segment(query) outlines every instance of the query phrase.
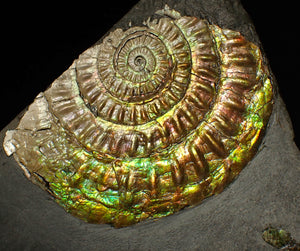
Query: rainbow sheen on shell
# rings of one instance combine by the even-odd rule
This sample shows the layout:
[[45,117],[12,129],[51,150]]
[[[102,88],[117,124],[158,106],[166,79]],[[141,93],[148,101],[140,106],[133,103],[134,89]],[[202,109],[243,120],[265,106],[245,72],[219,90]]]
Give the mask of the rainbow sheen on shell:
[[189,205],[195,204],[207,197],[222,191],[225,186],[234,179],[255,154],[272,110],[273,94],[269,73],[258,46],[248,41],[238,32],[218,27],[196,17],[181,16],[176,12],[175,18],[164,17],[127,30],[117,29],[113,31],[99,43],[86,50],[44,93],[40,93],[29,107],[16,129],[7,132],[4,144],[5,153],[13,155],[29,179],[40,184],[53,195],[58,203],[68,212],[88,222],[113,224],[118,227],[130,225],[149,218],[159,218],[173,213]]

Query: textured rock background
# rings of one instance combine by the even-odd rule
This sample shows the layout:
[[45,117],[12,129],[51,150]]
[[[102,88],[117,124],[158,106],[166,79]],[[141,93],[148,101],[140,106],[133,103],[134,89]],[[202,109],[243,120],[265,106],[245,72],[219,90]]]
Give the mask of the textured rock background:
[[[176,214],[160,220],[147,222],[121,229],[115,229],[107,225],[97,225],[87,224],[75,218],[68,214],[52,200],[51,196],[27,180],[20,169],[12,158],[7,158],[1,147],[0,154],[0,249],[11,250],[21,249],[34,250],[69,250],[73,249],[106,250],[172,250],[176,249],[203,250],[272,250],[272,248],[262,240],[261,235],[263,229],[270,225],[283,228],[291,233],[293,237],[299,242],[300,238],[300,194],[300,154],[293,141],[293,134],[290,121],[281,98],[277,96],[275,102],[274,111],[271,117],[269,129],[257,155],[232,184],[219,195],[211,197],[198,206],[186,209]],[[259,42],[253,27],[238,1],[231,0],[227,1],[218,0],[202,1],[154,1],[145,0],[149,5],[143,10],[144,5],[131,11],[131,15],[136,17],[131,20],[133,25],[138,21],[138,16],[142,13],[147,17],[150,3],[155,2],[159,9],[167,2],[172,7],[172,3],[176,2],[179,9],[184,8],[186,14],[199,16],[209,19],[219,26],[241,31],[250,41]],[[74,13],[75,20],[71,20],[64,28],[73,27],[80,21],[80,16]],[[1,144],[6,129],[15,127],[19,121],[17,117],[8,127],[1,131]],[[95,40],[83,46],[77,55],[73,55],[73,60],[81,52],[93,44],[102,34],[96,36]],[[61,69],[60,73],[49,81],[48,85],[66,69],[71,64],[72,60]],[[125,18],[121,26],[126,26],[130,20]],[[43,91],[46,87],[41,87],[36,93]],[[103,26],[101,22],[94,27]],[[76,41],[76,35],[70,44]],[[113,23],[108,21],[108,28]],[[29,78],[33,76],[24,74]]]

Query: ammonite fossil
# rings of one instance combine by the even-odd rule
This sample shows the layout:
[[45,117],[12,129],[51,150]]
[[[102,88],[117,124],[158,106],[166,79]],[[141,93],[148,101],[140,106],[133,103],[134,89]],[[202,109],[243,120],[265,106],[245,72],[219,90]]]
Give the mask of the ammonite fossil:
[[183,16],[173,10],[170,14],[146,22],[139,27],[132,27],[126,30],[118,29],[113,31],[99,43],[82,53],[79,57],[44,93],[40,93],[29,107],[16,129],[7,132],[4,145],[7,155],[13,155],[30,180],[40,184],[54,196],[57,202],[69,212],[88,222],[99,223],[110,223],[118,227],[125,226],[150,218],[157,218],[171,214],[189,205],[195,204],[207,197],[222,191],[225,185],[233,180],[254,155],[267,123],[272,107],[272,87],[268,71],[258,46],[248,41],[238,32],[222,28],[195,17]]

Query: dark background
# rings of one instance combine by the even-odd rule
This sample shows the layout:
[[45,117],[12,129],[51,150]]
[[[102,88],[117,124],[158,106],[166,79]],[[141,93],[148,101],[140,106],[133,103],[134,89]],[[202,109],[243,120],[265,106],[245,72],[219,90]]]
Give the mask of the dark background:
[[[125,1],[108,1],[105,6],[100,4],[95,5],[86,1],[67,6],[61,6],[45,0],[39,4],[18,4],[10,3],[2,7],[1,34],[2,51],[0,56],[1,61],[0,105],[1,109],[0,130],[6,125],[33,100],[38,93],[45,90],[62,72],[66,70],[81,53],[92,45],[108,31],[138,0],[127,0]],[[300,80],[299,55],[298,49],[299,45],[298,28],[299,22],[297,2],[293,3],[280,1],[246,0],[242,0],[243,5],[253,21],[274,74],[277,79],[281,94],[286,104],[294,126],[296,143],[300,148],[300,120],[297,120],[299,91]]]

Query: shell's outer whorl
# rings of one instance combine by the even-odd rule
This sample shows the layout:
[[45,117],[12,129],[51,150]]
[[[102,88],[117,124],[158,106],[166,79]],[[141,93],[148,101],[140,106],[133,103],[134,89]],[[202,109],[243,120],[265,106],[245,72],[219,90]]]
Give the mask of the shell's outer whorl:
[[273,95],[268,69],[264,64],[259,48],[237,32],[219,28],[195,17],[178,17],[149,21],[145,27],[134,27],[125,31],[117,29],[109,34],[102,42],[85,51],[45,92],[40,94],[29,108],[16,129],[7,133],[4,144],[7,154],[12,154],[27,173],[42,183],[67,211],[89,222],[111,223],[117,226],[126,226],[150,217],[158,218],[172,213],[221,191],[225,185],[232,181],[253,156],[266,125],[272,109]]

